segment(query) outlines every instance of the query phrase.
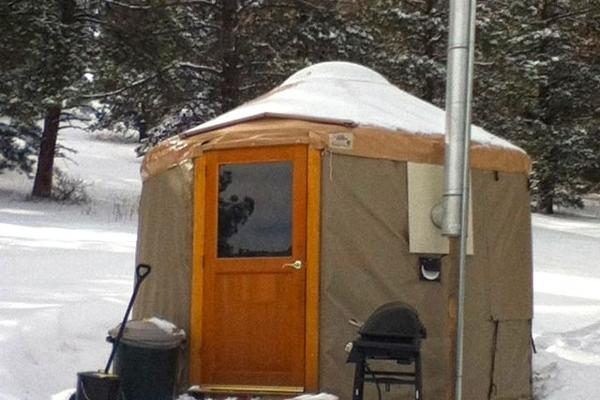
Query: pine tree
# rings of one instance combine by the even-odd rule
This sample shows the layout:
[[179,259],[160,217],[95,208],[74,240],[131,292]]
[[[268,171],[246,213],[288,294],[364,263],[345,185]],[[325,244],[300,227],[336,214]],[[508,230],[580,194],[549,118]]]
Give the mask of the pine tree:
[[[220,114],[273,88],[298,69],[318,61],[343,60],[356,62],[375,68],[395,84],[428,101],[444,106],[448,0],[324,0],[319,2],[300,0],[268,0],[120,1],[58,0],[46,1],[24,0],[0,3],[0,51],[11,56],[0,59],[0,115],[9,119],[1,125],[3,150],[0,168],[31,168],[30,154],[36,147],[36,121],[45,120],[35,193],[47,195],[51,168],[56,137],[67,108],[94,106],[98,117],[98,127],[110,127],[122,122],[156,138],[166,137]],[[537,0],[533,2],[478,2],[474,121],[524,147],[534,159],[533,190],[539,209],[550,212],[555,204],[579,204],[579,195],[600,182],[599,131],[600,0]]]
[[[214,17],[216,5],[209,2],[174,3],[161,1],[141,4],[133,2],[107,2],[100,7],[95,17],[97,30],[96,39],[101,61],[94,70],[94,94],[86,96],[87,99],[94,99],[99,119],[97,127],[110,127],[117,123],[124,123],[139,130],[142,135],[148,130],[161,135],[184,129],[191,123],[187,120],[205,119],[214,115],[214,82],[220,71],[211,61],[212,55],[210,51],[214,41],[212,33],[215,29]],[[201,60],[197,65],[194,60]]]
[[590,181],[584,178],[586,170],[590,176],[598,160],[591,147],[599,140],[597,127],[600,117],[597,96],[600,89],[598,53],[589,48],[598,44],[598,16],[600,5],[598,1],[539,0],[535,2],[511,2],[510,6],[494,3],[487,3],[479,8],[480,29],[478,33],[482,58],[478,73],[475,108],[477,120],[493,131],[512,140],[524,148],[533,159],[532,187],[537,210],[552,214],[555,205],[581,205],[580,195],[591,189]]
[[447,0],[429,0],[421,1],[399,0],[380,0],[371,8],[367,14],[371,24],[377,26],[379,34],[377,42],[379,43],[377,68],[383,73],[395,84],[407,91],[427,101],[443,107],[445,95],[445,86],[446,70],[445,66],[447,43],[448,9],[449,5]]
[[33,160],[32,156],[37,150],[40,134],[39,129],[34,126],[21,125],[12,123],[10,124],[0,122],[0,173],[4,170],[15,170],[29,174],[32,172]]
[[158,2],[142,6],[114,2],[102,11],[102,18],[109,23],[99,24],[101,47],[106,59],[97,73],[95,84],[99,93],[93,98],[100,99],[104,105],[100,121],[105,127],[124,120],[133,125],[141,118],[153,135],[161,137],[174,134],[226,111],[269,90],[298,69],[314,62],[340,59],[362,62],[372,44],[373,37],[355,23],[346,19],[335,1],[329,0],[317,3],[287,0],[256,1],[252,0],[226,0],[217,2],[204,1],[185,3]]
[[[10,56],[1,58],[0,65],[3,77],[1,85],[0,114],[8,118],[13,129],[6,130],[23,139],[22,133],[32,134],[37,120],[43,118],[45,122],[41,140],[34,186],[32,194],[38,197],[47,197],[51,196],[53,164],[56,147],[56,141],[63,110],[72,106],[75,102],[79,88],[85,84],[84,73],[91,63],[86,58],[91,31],[85,21],[81,17],[85,3],[74,0],[58,0],[41,2],[32,0],[5,2],[0,3],[0,35],[3,39],[0,44],[1,53]],[[29,168],[25,162],[22,169]]]

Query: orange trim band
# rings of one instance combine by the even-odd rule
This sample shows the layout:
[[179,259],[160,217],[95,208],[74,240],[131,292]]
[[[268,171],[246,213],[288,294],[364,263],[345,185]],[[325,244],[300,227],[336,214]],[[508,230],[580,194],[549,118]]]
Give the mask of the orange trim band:
[[[298,144],[305,144],[314,149],[325,149],[332,152],[363,157],[436,164],[443,164],[444,152],[444,137],[440,134],[414,134],[403,132],[395,132],[378,128],[351,127],[296,120],[274,119],[264,119],[226,127],[218,130],[200,134],[186,138],[174,137],[163,142],[154,148],[146,155],[142,167],[142,175],[144,179],[158,174],[189,160],[200,157],[205,151],[229,148],[242,148]],[[518,148],[501,147],[473,142],[471,149],[471,166],[476,169],[507,172],[530,173],[531,162],[527,154]],[[329,135],[341,132],[352,134],[354,139],[352,146],[346,149],[333,148],[329,146]]]

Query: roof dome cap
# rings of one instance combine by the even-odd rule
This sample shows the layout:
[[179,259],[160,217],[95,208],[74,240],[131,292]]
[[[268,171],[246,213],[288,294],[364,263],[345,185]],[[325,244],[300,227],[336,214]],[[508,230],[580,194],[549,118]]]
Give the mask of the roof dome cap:
[[388,80],[378,73],[371,69],[360,65],[348,62],[335,61],[333,62],[325,62],[309,66],[295,73],[282,83],[285,85],[292,84],[298,82],[319,79],[325,79],[329,80],[333,79],[340,80],[359,81],[384,84],[389,84]]

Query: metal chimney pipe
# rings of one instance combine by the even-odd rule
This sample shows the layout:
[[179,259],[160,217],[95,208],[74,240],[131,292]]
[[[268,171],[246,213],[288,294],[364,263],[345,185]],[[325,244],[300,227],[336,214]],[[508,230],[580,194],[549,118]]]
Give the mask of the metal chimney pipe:
[[447,64],[446,109],[445,157],[444,180],[444,216],[442,224],[442,235],[456,237],[461,234],[461,199],[465,183],[463,177],[463,169],[467,166],[468,156],[468,147],[470,139],[470,107],[472,79],[472,71],[474,43],[475,0],[450,0],[450,15]]
[[460,236],[458,264],[458,291],[456,321],[456,356],[455,365],[456,369],[455,400],[462,400],[463,353],[464,343],[464,310],[466,253],[468,228],[470,171],[469,151],[470,147],[472,84],[474,53],[476,0],[450,0],[450,16],[448,48],[448,63],[446,97],[446,119],[444,187],[442,234],[451,237]]

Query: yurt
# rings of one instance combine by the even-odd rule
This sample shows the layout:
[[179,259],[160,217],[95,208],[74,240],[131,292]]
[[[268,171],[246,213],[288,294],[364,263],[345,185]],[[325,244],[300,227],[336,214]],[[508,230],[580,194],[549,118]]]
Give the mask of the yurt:
[[[349,320],[365,321],[380,305],[397,301],[413,306],[428,334],[421,344],[423,399],[452,399],[455,353],[456,251],[435,225],[432,212],[442,200],[445,112],[395,87],[377,72],[356,64],[329,61],[300,70],[270,92],[216,118],[159,144],[146,155],[142,168],[143,184],[139,213],[137,261],[151,265],[154,271],[141,288],[133,318],[162,317],[185,329],[189,337],[181,359],[180,390],[193,386],[205,393],[253,393],[293,397],[300,393],[328,392],[345,399],[351,399],[355,365],[347,363],[347,344],[357,338],[357,329]],[[463,399],[531,399],[532,266],[528,174],[531,162],[523,150],[473,125],[471,151],[471,182],[464,335]],[[378,398],[376,386],[365,385],[365,398]]]

